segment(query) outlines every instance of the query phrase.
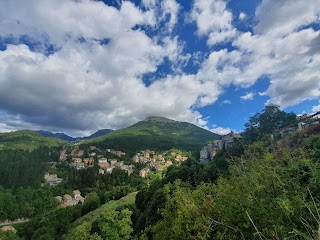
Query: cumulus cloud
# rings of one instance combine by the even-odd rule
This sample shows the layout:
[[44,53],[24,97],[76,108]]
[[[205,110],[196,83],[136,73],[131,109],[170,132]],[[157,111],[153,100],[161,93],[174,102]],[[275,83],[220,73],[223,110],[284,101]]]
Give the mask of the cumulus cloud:
[[240,20],[244,20],[247,16],[244,12],[240,12],[239,17]]
[[178,20],[178,14],[180,7],[180,5],[174,0],[164,0],[163,2],[162,0],[162,5],[163,13],[162,18],[165,18],[168,14],[170,17],[170,19],[167,24],[167,28],[169,32],[173,32],[172,31],[176,24]]
[[239,97],[243,100],[252,100],[255,94],[253,92],[249,92],[249,93],[244,94],[246,95],[241,96]]
[[199,36],[208,36],[207,44],[212,46],[218,43],[226,41],[232,39],[236,34],[236,30],[232,24],[232,13],[227,9],[226,5],[226,1],[222,0],[194,0],[192,11],[190,15],[190,21],[196,22],[197,26],[197,32]]
[[230,128],[216,127],[212,129],[208,129],[212,132],[220,135],[225,135],[230,133],[232,130]]
[[[127,126],[151,115],[160,115],[178,120],[186,121],[205,127],[209,122],[200,114],[200,108],[216,102],[223,90],[231,85],[245,88],[251,86],[262,77],[270,79],[270,85],[263,94],[270,97],[269,103],[276,103],[283,107],[295,105],[307,99],[318,98],[320,94],[320,52],[319,48],[320,32],[308,25],[319,21],[320,3],[308,0],[302,4],[289,1],[263,0],[256,11],[256,24],[252,32],[241,33],[232,25],[233,17],[224,0],[195,0],[188,19],[197,24],[197,35],[207,37],[207,44],[213,48],[207,53],[200,52],[192,53],[185,52],[185,42],[176,35],[174,29],[178,24],[181,7],[175,0],[156,1],[152,0],[143,0],[141,9],[129,1],[122,1],[118,9],[107,5],[100,1],[29,0],[0,1],[0,37],[4,39],[9,38],[13,40],[0,54],[0,107],[2,119],[0,129],[17,129],[19,125],[28,128],[40,128],[55,131],[66,129],[70,132],[81,133],[107,127],[115,129]],[[156,79],[147,87],[142,80],[144,75],[156,72],[165,60],[169,61],[172,73]],[[185,73],[182,69],[191,60],[198,69],[193,73]],[[233,49],[214,49],[215,44],[232,41]],[[32,46],[20,42],[21,37],[27,37]],[[148,35],[148,29],[158,30],[159,35]],[[253,93],[249,93],[242,98],[247,100],[253,97]],[[53,48],[52,52],[48,51],[48,47]]]
[[[66,129],[70,132],[77,133],[108,127],[114,129],[130,125],[151,115],[160,115],[201,125],[207,123],[196,109],[216,101],[221,89],[214,81],[202,81],[197,74],[189,74],[169,75],[156,81],[147,87],[140,78],[144,74],[156,71],[158,67],[166,56],[174,67],[176,63],[187,61],[182,53],[183,46],[179,43],[178,38],[165,37],[160,45],[157,40],[150,37],[143,31],[139,29],[132,29],[135,25],[140,24],[148,25],[153,24],[153,18],[149,16],[150,10],[143,12],[129,2],[123,2],[119,10],[94,1],[58,2],[64,6],[56,5],[58,1],[30,1],[27,5],[25,10],[21,5],[18,11],[10,16],[9,12],[14,12],[11,5],[6,2],[1,2],[2,15],[7,17],[7,24],[1,25],[1,36],[6,36],[11,32],[18,39],[20,35],[26,34],[35,39],[41,35],[46,35],[45,39],[39,38],[39,41],[48,41],[60,47],[55,52],[49,55],[41,51],[32,51],[29,46],[22,44],[12,45],[8,44],[5,50],[0,52],[0,109],[6,110],[4,124],[9,127],[15,124],[10,120],[10,116],[19,115],[19,123],[29,128],[36,129],[40,128],[55,131]],[[43,10],[49,8],[54,10],[47,18],[43,16]],[[108,39],[106,44],[101,44],[100,39]],[[56,19],[63,19],[63,24]],[[171,19],[168,24],[173,27]],[[2,9],[7,9],[6,14]]]
[[233,103],[229,100],[224,100],[223,99],[222,104],[230,104]]
[[283,1],[271,0],[263,0],[261,4],[256,11],[256,16],[258,23],[255,27],[256,33],[261,34],[268,34],[284,36],[312,23],[319,21],[319,17],[320,1],[309,0],[301,1],[281,0]]
[[315,112],[313,113],[318,112],[320,111],[320,105],[316,105],[318,106],[313,106],[312,108],[312,112]]

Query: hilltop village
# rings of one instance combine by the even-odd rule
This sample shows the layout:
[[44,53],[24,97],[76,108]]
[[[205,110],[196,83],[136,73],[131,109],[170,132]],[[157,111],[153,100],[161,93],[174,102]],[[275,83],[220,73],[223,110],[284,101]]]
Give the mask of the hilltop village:
[[[164,171],[170,166],[179,165],[188,159],[187,154],[177,149],[169,151],[159,152],[148,150],[142,150],[134,154],[132,158],[126,157],[123,159],[126,153],[121,151],[109,149],[104,150],[100,149],[95,146],[90,146],[88,150],[81,149],[77,144],[70,148],[65,148],[60,151],[59,160],[60,163],[65,163],[70,167],[76,170],[81,170],[96,167],[99,174],[111,174],[115,168],[121,169],[129,176],[136,170],[141,178],[145,178],[150,172],[160,171]],[[47,172],[44,176],[45,182],[52,186],[56,186],[64,181],[56,174],[51,174]],[[135,165],[139,165],[138,169]],[[125,164],[126,161],[129,164]]]

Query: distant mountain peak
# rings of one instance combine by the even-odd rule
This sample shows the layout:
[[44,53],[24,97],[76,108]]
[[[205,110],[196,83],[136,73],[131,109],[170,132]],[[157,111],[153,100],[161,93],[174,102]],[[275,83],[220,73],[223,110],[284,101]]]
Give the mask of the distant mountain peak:
[[173,123],[177,122],[177,121],[163,117],[159,116],[151,116],[147,117],[144,121],[152,121],[156,122],[169,123]]

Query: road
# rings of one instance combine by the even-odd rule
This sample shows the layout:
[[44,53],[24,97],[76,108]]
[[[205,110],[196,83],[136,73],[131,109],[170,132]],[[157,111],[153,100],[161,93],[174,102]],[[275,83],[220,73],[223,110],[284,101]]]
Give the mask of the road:
[[8,221],[0,222],[0,227],[6,226],[8,225],[12,225],[16,224],[23,223],[30,221],[30,219],[26,218],[22,218],[24,219],[17,219],[12,221]]

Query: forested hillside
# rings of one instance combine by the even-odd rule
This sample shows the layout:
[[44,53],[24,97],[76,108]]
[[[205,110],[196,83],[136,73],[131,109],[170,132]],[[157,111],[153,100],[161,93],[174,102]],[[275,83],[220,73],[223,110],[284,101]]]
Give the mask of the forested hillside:
[[208,165],[201,164],[195,160],[188,160],[179,168],[171,168],[163,179],[152,183],[150,187],[138,193],[136,200],[137,211],[134,220],[135,233],[142,239],[311,239],[319,239],[320,218],[319,213],[320,200],[319,193],[320,171],[320,129],[319,124],[314,126],[310,129],[296,131],[282,138],[275,135],[287,123],[292,124],[292,114],[287,114],[281,111],[275,106],[267,106],[263,112],[254,116],[255,122],[247,125],[244,141],[240,141],[225,151],[218,153]]
[[0,133],[0,150],[6,149],[15,150],[25,150],[30,151],[43,147],[57,147],[67,143],[62,140],[56,138],[46,137],[45,137],[38,133],[33,131],[27,130],[19,130],[19,131],[4,133]]
[[219,138],[219,135],[218,135],[194,125],[186,122],[180,122],[162,117],[149,117],[142,121],[141,121],[127,128],[114,131],[106,135],[86,141],[81,142],[84,145],[94,144],[101,147],[118,149],[127,152],[133,152],[138,150],[150,148],[150,149],[163,150],[168,150],[172,148],[175,148],[187,150],[197,150],[204,144],[209,141],[214,140]]
[[[310,124],[300,129],[295,128],[300,120],[292,113],[285,113],[275,105],[268,105],[262,112],[255,115],[250,119],[241,138],[234,141],[232,145],[218,152],[207,165],[199,161],[198,152],[188,153],[188,159],[180,164],[170,166],[162,172],[152,170],[149,177],[141,177],[139,171],[147,165],[135,161],[135,171],[130,175],[121,169],[115,168],[112,173],[100,174],[98,165],[85,169],[78,170],[70,166],[67,160],[56,163],[53,169],[44,163],[58,158],[59,150],[54,148],[40,148],[32,152],[19,150],[13,151],[0,151],[0,158],[5,168],[0,168],[2,172],[0,195],[0,220],[12,220],[22,217],[30,218],[29,222],[16,226],[17,234],[0,232],[0,239],[73,239],[77,240],[90,239],[157,239],[161,240],[172,239],[235,239],[319,239],[320,217],[319,213],[320,207],[320,126],[317,119],[311,119]],[[84,203],[64,208],[54,197],[70,193],[78,188],[85,197]],[[45,169],[56,173],[65,180],[58,186],[40,185]],[[112,153],[105,149],[93,149],[105,157],[112,157]],[[129,164],[133,159],[127,154],[117,158]],[[84,156],[92,153],[89,148],[84,150]]]

